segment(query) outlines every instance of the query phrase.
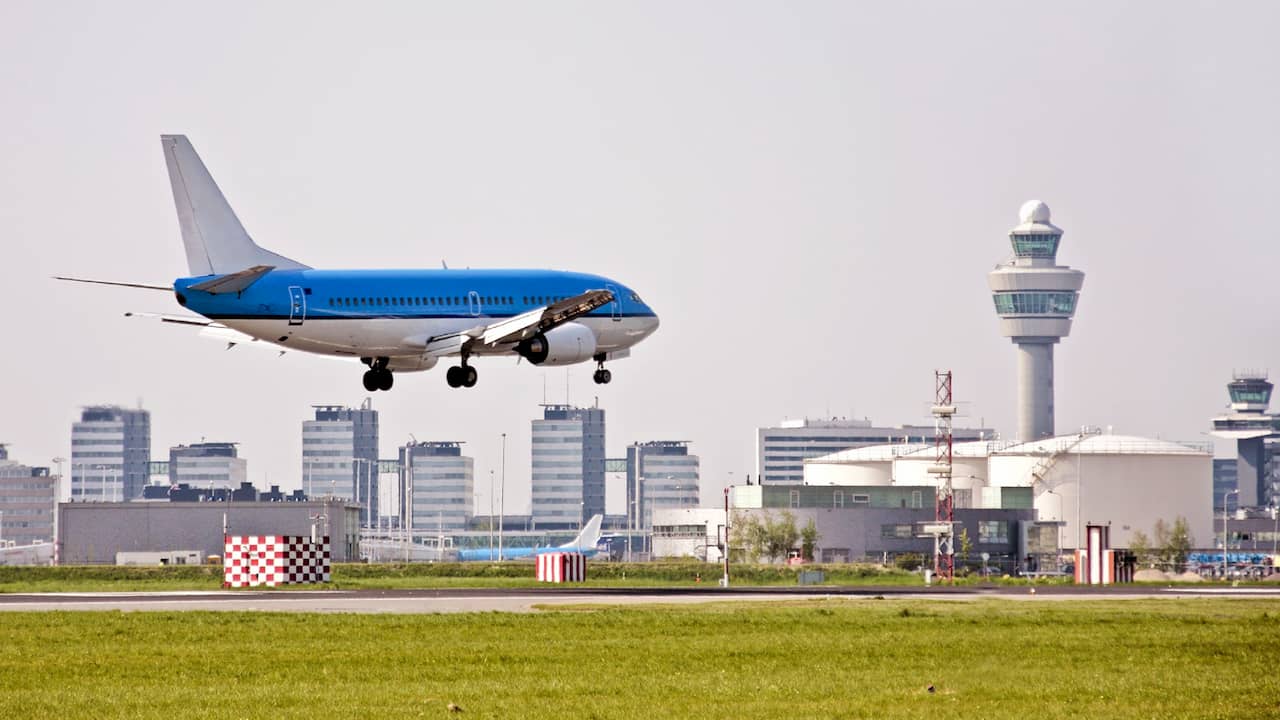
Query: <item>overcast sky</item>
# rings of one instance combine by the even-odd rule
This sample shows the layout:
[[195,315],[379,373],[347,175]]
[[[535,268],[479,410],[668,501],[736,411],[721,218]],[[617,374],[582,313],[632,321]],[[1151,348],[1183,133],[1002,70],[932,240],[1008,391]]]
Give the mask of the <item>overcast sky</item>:
[[361,367],[320,358],[223,348],[183,328],[122,317],[126,311],[179,312],[169,294],[55,283],[53,273],[167,284],[187,271],[158,135],[187,133],[254,238],[263,246],[317,267],[532,267],[598,272],[634,287],[661,316],[662,329],[612,368],[612,385],[591,384],[592,365],[543,370],[509,360],[482,360],[476,389],[450,390],[442,369],[400,377],[391,393],[375,393],[384,458],[407,439],[464,441],[475,462],[480,511],[487,512],[489,471],[499,468],[500,433],[507,433],[508,512],[528,512],[529,424],[543,399],[606,407],[610,455],[636,440],[685,439],[701,457],[704,501],[754,470],[755,428],[792,416],[850,415],[886,424],[926,422],[935,368],[949,368],[971,418],[1013,435],[1015,348],[999,335],[985,274],[1010,254],[1007,233],[1023,200],[1042,198],[1065,233],[1058,260],[1087,273],[1073,332],[1056,350],[1057,430],[1110,425],[1118,432],[1198,441],[1227,401],[1224,385],[1236,367],[1280,368],[1277,204],[1280,152],[1280,5],[1273,3],[353,3],[337,9],[318,3],[50,3],[0,2],[0,279],[5,347],[0,356],[0,442],[30,465],[70,456],[70,427],[83,404],[141,404],[152,412],[152,457],[181,442],[238,441],[254,483],[299,486],[301,424],[315,403],[359,405]]

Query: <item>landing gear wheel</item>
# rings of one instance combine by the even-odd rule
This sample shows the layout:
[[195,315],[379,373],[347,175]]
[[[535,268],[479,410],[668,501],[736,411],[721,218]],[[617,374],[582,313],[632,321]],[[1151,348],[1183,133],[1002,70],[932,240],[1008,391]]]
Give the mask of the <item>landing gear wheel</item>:
[[364,372],[362,379],[363,385],[366,391],[373,392],[379,390],[379,380],[378,373],[372,369]]
[[394,383],[394,374],[389,370],[384,369],[379,373],[378,382],[378,389],[384,391],[390,391]]
[[453,388],[461,387],[463,383],[463,368],[459,366],[452,366],[454,367],[449,367],[446,373],[446,380],[449,386]]
[[478,373],[474,367],[466,366],[461,368],[464,373],[462,380],[462,386],[469,388],[473,387],[476,385],[478,378]]
[[612,379],[611,371],[601,368],[594,372],[593,379],[596,384],[608,384]]

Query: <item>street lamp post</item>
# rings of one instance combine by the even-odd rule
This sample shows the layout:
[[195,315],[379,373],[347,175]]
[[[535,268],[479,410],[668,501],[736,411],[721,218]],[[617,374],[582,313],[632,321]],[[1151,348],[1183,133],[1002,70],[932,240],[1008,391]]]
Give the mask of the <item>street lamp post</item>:
[[1227,529],[1228,517],[1228,508],[1227,497],[1232,494],[1238,494],[1239,489],[1232,489],[1223,493],[1223,579],[1227,579],[1227,573],[1228,563],[1227,559],[1228,551],[1228,539],[1229,537]]
[[503,561],[503,538],[505,527],[505,465],[506,433],[502,433],[501,467],[499,510],[498,549],[498,560]]

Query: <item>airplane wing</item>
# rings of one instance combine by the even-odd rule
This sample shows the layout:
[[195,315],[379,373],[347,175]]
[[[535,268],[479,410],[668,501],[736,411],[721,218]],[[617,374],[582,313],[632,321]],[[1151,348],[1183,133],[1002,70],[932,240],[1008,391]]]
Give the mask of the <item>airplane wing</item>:
[[587,314],[614,301],[614,294],[608,290],[590,290],[582,294],[487,325],[479,326],[460,332],[419,339],[425,356],[440,357],[472,350],[478,344],[489,347],[507,343],[516,343]]

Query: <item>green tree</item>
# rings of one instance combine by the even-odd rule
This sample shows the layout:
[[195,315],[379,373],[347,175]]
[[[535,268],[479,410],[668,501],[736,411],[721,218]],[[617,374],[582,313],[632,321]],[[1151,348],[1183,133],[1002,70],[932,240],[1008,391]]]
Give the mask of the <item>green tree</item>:
[[1145,532],[1138,530],[1133,533],[1130,544],[1130,550],[1134,555],[1139,566],[1150,566],[1152,553],[1151,542]]
[[1166,542],[1163,547],[1163,553],[1167,558],[1172,570],[1176,572],[1183,572],[1186,566],[1186,562],[1195,539],[1190,534],[1189,524],[1185,517],[1178,516],[1170,529]]
[[799,532],[796,527],[794,515],[789,511],[783,511],[778,517],[768,514],[765,521],[766,534],[763,554],[772,562],[786,558],[788,553],[796,546],[799,539]]
[[800,532],[802,552],[802,557],[807,561],[813,561],[818,540],[820,536],[813,518],[810,518],[805,526]]

